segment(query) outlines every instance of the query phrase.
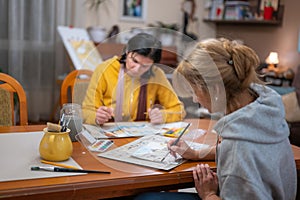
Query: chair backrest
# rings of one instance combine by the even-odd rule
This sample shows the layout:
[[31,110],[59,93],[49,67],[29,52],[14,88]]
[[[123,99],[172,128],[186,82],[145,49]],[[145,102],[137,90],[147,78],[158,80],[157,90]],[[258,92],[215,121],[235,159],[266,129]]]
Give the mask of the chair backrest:
[[1,113],[0,118],[0,126],[12,126],[12,114],[11,103],[11,99],[10,92],[4,89],[0,88],[0,109]]
[[28,119],[27,100],[26,95],[24,90],[21,84],[15,79],[9,75],[8,75],[4,73],[0,73],[0,79],[1,83],[0,84],[0,88],[1,88],[9,92],[10,93],[11,111],[12,121],[12,125],[16,124],[15,123],[15,119],[14,110],[15,110],[14,103],[14,94],[17,94],[18,98],[19,105],[19,109],[20,115],[19,114],[20,120],[19,124],[22,125],[28,125]]
[[67,75],[63,81],[61,86],[60,95],[60,102],[61,108],[63,104],[73,102],[73,103],[81,104],[85,96],[86,90],[88,86],[91,77],[93,73],[93,71],[85,69],[82,69],[78,70],[74,70]]

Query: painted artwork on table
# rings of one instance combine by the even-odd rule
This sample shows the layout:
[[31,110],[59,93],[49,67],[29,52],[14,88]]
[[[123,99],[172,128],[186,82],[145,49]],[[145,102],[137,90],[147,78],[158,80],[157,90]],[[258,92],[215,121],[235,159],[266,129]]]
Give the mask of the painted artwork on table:
[[[179,135],[179,134],[182,130],[187,124],[186,122],[178,122],[168,123],[160,125],[154,125],[148,122],[112,122],[110,123],[105,123],[104,125],[100,126],[96,126],[88,124],[83,125],[86,130],[95,138],[97,139],[110,138],[133,137],[138,137],[147,135],[160,134],[171,137],[175,137]],[[172,133],[169,133],[170,130],[172,130]]]
[[[177,154],[176,158],[170,154],[169,149],[168,151],[167,145],[168,141],[172,139],[172,138],[159,135],[147,135],[127,144],[106,152],[98,154],[98,156],[110,159],[143,166],[159,169],[166,170],[170,170],[187,161]],[[210,145],[186,141],[190,148],[197,149],[197,150],[206,148]],[[201,131],[205,132],[204,130]]]

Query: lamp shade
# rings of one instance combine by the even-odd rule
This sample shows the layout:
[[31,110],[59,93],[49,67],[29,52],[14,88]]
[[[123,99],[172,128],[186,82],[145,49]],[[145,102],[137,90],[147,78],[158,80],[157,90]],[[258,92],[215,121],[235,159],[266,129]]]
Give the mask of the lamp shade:
[[277,52],[270,52],[269,56],[266,58],[265,62],[268,64],[278,64],[279,63],[278,54]]

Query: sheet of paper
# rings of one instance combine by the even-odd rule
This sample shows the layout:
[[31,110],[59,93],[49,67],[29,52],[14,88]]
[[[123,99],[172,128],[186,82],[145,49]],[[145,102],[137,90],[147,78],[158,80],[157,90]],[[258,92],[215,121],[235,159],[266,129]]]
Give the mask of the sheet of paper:
[[[170,154],[167,148],[167,143],[171,138],[159,135],[148,135],[150,136],[145,136],[138,139],[132,142],[112,150],[108,151],[104,153],[98,154],[98,156],[111,159],[125,162],[140,165],[163,170],[169,170],[181,164],[187,160],[185,160],[180,158],[179,154],[176,159]],[[193,144],[192,142],[188,142],[189,145],[196,149],[208,147],[208,145],[202,144]],[[167,155],[168,155],[162,163],[161,160]]]
[[[41,178],[58,177],[65,176],[82,175],[79,173],[50,172],[42,171],[31,171],[31,166],[51,166],[40,162],[39,149],[39,144],[41,140],[44,133],[41,131],[39,132],[13,133],[0,134],[0,144],[1,148],[0,155],[1,164],[0,177],[0,182],[4,181],[21,180]],[[59,163],[81,168],[72,158],[67,159],[69,160]]]
[[94,137],[97,139],[105,138],[122,137],[138,137],[147,135],[160,134],[164,133],[167,130],[171,128],[181,128],[186,126],[188,124],[185,122],[181,122],[167,123],[160,125],[152,125],[151,123],[145,122],[119,122],[117,123],[107,123],[102,126],[97,126],[86,124],[84,124],[85,129]]

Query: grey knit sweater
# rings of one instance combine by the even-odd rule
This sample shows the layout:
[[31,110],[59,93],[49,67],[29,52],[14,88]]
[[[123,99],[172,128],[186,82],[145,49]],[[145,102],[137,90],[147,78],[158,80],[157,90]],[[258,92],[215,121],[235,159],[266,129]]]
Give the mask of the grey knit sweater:
[[215,130],[222,139],[222,141],[217,148],[217,164],[220,192],[221,199],[237,199],[266,200],[271,199],[290,200],[295,199],[297,186],[295,162],[289,141],[289,130],[285,118],[284,108],[280,97],[276,92],[269,88],[258,84],[254,84],[250,87],[260,96],[254,102],[220,119],[215,126]]

